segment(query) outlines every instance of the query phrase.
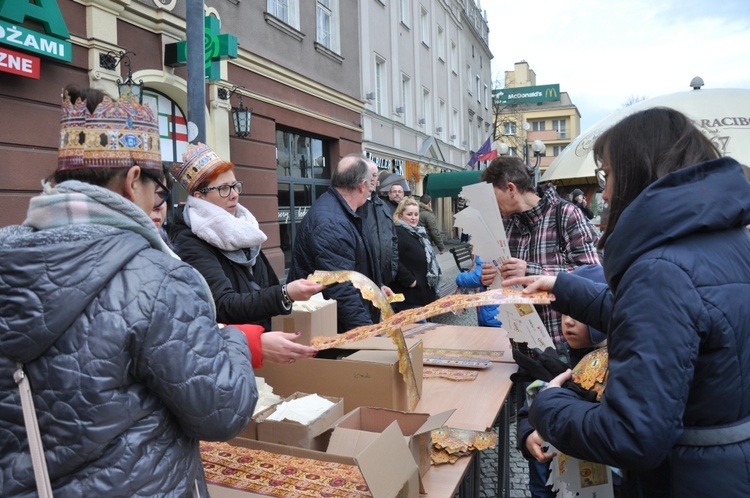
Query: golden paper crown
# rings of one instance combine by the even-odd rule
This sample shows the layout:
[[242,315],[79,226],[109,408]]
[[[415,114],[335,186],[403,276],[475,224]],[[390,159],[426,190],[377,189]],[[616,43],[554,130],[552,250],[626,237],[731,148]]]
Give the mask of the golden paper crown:
[[62,106],[60,141],[58,153],[58,171],[91,168],[127,168],[138,165],[145,170],[152,170],[162,174],[159,128],[153,113],[147,105],[141,105],[133,98],[125,97],[116,102],[105,96],[93,113],[89,113],[85,101],[70,102],[70,98],[66,93]]
[[202,143],[198,143],[194,145],[189,143],[187,150],[183,155],[183,164],[175,163],[171,171],[173,177],[191,194],[207,177],[216,166],[225,163],[216,152],[207,145]]

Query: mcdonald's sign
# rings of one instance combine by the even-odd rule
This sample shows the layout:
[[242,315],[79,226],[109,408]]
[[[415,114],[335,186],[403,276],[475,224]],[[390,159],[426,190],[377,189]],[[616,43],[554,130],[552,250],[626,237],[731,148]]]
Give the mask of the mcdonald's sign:
[[559,84],[552,85],[530,86],[526,87],[510,88],[501,89],[493,92],[497,103],[501,105],[509,105],[534,103],[560,101],[560,93]]

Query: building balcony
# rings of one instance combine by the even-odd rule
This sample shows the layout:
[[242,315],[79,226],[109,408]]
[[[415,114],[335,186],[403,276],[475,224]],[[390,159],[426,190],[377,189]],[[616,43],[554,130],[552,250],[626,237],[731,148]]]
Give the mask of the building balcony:
[[532,142],[535,140],[540,140],[544,142],[552,141],[560,139],[556,130],[547,130],[543,131],[527,131],[527,141]]

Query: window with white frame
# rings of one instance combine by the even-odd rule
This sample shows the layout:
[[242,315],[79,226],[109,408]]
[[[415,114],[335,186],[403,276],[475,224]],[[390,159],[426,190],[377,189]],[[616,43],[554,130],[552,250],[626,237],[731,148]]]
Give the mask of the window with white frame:
[[399,0],[399,6],[400,22],[409,28],[410,25],[410,18],[411,0]]
[[432,125],[431,106],[430,91],[426,88],[422,88],[422,104],[423,118],[424,122],[422,123],[427,134],[432,134]]
[[411,80],[409,76],[402,73],[401,77],[400,100],[400,105],[405,125],[411,126],[412,122],[412,99]]
[[557,131],[558,138],[567,138],[567,127],[565,118],[560,120],[552,120],[552,126],[553,130]]
[[421,40],[422,44],[428,47],[430,46],[430,35],[429,14],[424,6],[420,5],[420,30]]
[[510,156],[518,156],[518,152],[517,147],[513,146],[511,147],[509,147],[508,154]]
[[517,131],[517,127],[515,122],[506,122],[508,123],[504,123],[503,130],[504,135],[516,135]]
[[384,58],[376,55],[375,60],[375,112],[381,115],[385,114],[385,110],[387,109],[386,94],[387,77],[386,70],[386,62]]
[[454,108],[453,109],[451,123],[451,140],[455,143],[457,142],[459,133],[458,118],[458,110]]
[[467,63],[466,70],[466,78],[468,94],[472,96],[472,90],[471,79],[472,73],[471,66]]
[[445,62],[445,42],[444,29],[438,25],[437,30],[437,41],[436,39],[437,47],[437,56],[440,61]]
[[339,0],[317,0],[317,42],[335,53],[340,53],[340,34]]
[[451,43],[450,50],[450,62],[451,70],[454,75],[458,75],[457,67],[458,59],[457,50],[457,46],[455,41],[451,40],[450,45]]
[[553,156],[559,156],[562,151],[564,148],[564,146],[556,145],[554,146],[553,147]]
[[446,109],[446,103],[443,99],[439,99],[438,112],[438,121],[437,123],[436,132],[441,139],[445,140],[446,134],[447,122]]
[[476,98],[478,103],[481,103],[481,79],[480,75],[477,74],[475,78],[476,84]]
[[535,121],[531,122],[532,127],[532,131],[545,131],[546,126],[546,122],[544,121]]
[[483,88],[483,93],[484,105],[485,109],[489,109],[489,104],[488,85],[484,83]]
[[299,0],[267,0],[267,12],[295,29],[299,30],[300,26],[299,11]]

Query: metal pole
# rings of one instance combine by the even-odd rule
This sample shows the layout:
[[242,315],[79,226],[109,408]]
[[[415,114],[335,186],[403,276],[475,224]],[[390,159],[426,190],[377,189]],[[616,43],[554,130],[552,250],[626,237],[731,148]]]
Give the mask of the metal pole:
[[206,141],[206,127],[205,104],[206,97],[205,78],[204,18],[204,0],[187,0],[186,9],[187,76],[188,120],[188,141],[194,143]]

